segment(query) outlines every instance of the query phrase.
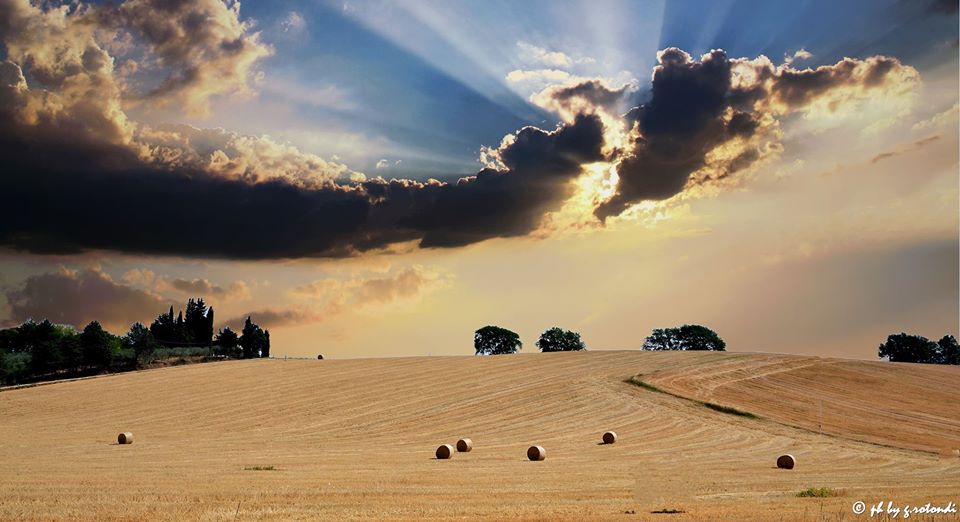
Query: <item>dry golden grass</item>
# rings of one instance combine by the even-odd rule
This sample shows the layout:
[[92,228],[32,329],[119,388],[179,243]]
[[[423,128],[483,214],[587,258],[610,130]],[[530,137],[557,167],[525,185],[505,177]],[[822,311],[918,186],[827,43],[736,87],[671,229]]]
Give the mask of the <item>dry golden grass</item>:
[[948,366],[858,361],[839,359],[766,354],[714,354],[697,364],[662,370],[642,377],[642,381],[679,396],[731,406],[787,424],[819,432],[821,421],[823,433],[880,444],[939,453],[942,448],[960,448],[960,367]]
[[[898,388],[870,402],[868,390],[884,368],[858,362],[806,365],[807,358],[741,354],[590,352],[504,356],[305,361],[245,361],[174,367],[1,392],[0,406],[0,520],[417,520],[508,519],[531,520],[866,520],[851,513],[852,501],[956,502],[960,488],[960,462],[910,448],[919,418],[935,440],[960,438],[956,423],[960,369],[894,365],[889,386]],[[735,362],[770,373],[777,366],[790,370],[755,379],[786,398],[727,400],[726,386],[754,389],[750,379],[700,386],[677,376]],[[794,405],[797,397],[837,396],[852,398],[833,437],[781,424],[779,418],[810,427],[809,411]],[[652,377],[658,385],[763,415],[760,420],[710,410],[697,403],[624,382],[637,373]],[[433,457],[437,445],[471,437],[475,449],[441,462]],[[835,498],[801,498],[796,494],[809,488],[828,488],[841,494]],[[528,462],[525,452],[532,443],[545,446],[549,458],[541,462]],[[799,465],[792,471],[775,469],[777,455],[795,454]],[[902,448],[857,442],[862,430],[883,435],[885,442]],[[619,434],[616,445],[598,445],[597,434],[610,428]],[[124,447],[115,443],[118,431],[135,432],[136,443]],[[940,417],[930,418],[940,398],[948,399]],[[858,426],[870,426],[878,411],[884,413],[873,431]]]

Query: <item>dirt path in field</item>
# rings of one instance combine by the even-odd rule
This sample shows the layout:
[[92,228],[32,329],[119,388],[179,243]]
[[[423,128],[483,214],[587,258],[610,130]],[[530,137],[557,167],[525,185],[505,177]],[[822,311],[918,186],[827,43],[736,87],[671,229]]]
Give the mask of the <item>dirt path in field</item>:
[[[913,449],[959,438],[960,370],[769,355],[593,351],[588,353],[530,354],[495,357],[440,357],[307,361],[242,361],[167,368],[0,393],[0,520],[465,520],[868,520],[850,512],[854,500],[943,503],[960,500],[960,459],[944,459]],[[696,403],[624,382],[637,374],[674,393],[730,405],[764,416],[758,420],[713,411]],[[817,410],[798,406],[809,397],[823,398],[844,421],[830,424],[838,436],[820,436],[808,430]],[[475,451],[442,462],[432,458],[436,446],[466,436],[474,439]],[[795,493],[810,487],[830,487],[841,496],[824,499],[797,498]],[[545,462],[527,462],[524,450],[533,443],[548,449]],[[773,466],[780,453],[793,453],[800,464],[790,472]],[[121,430],[135,432],[134,445],[117,447],[114,436]],[[618,444],[598,445],[603,430],[617,430]],[[855,442],[873,436],[899,448]],[[651,513],[663,509],[684,511],[678,514]],[[940,410],[930,403],[950,402]]]

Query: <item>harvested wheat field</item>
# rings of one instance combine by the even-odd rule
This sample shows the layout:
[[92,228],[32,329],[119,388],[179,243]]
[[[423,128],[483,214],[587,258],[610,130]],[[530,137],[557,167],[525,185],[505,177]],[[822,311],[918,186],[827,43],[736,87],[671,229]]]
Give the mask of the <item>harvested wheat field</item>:
[[[0,392],[0,520],[464,520],[870,520],[851,511],[854,501],[920,504],[960,502],[960,458],[940,458],[938,446],[960,443],[960,368],[753,354],[597,351],[484,357],[435,357],[340,360],[254,360],[174,367]],[[474,450],[437,461],[435,448],[471,437]],[[807,488],[829,488],[837,497],[798,498]],[[525,451],[533,444],[544,446],[548,459],[528,461]],[[778,455],[796,456],[795,470],[776,469]],[[605,430],[617,431],[617,444],[603,445],[597,438]],[[136,444],[117,445],[117,432],[136,433]],[[957,515],[913,516],[914,520],[950,520]],[[820,400],[824,405],[824,435],[818,435]],[[704,401],[738,409],[717,412]],[[637,374],[642,385],[626,382]]]

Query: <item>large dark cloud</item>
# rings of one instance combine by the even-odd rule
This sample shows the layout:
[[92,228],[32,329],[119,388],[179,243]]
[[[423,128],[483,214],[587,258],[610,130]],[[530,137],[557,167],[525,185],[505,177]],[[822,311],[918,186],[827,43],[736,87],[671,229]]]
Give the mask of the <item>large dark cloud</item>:
[[698,61],[679,49],[671,48],[659,53],[660,63],[654,71],[650,101],[627,114],[628,118],[635,121],[637,135],[633,149],[618,165],[619,182],[616,196],[599,207],[596,213],[601,218],[618,214],[635,202],[647,199],[665,199],[680,192],[693,172],[704,166],[706,154],[719,144],[735,136],[752,134],[756,125],[750,113],[738,111],[728,118],[724,117],[729,104],[728,97],[731,87],[731,63],[724,51],[714,50]]
[[[422,234],[421,246],[460,246],[493,237],[506,237],[524,235],[535,229],[546,212],[556,209],[572,192],[570,181],[580,174],[581,165],[602,160],[603,126],[598,117],[581,115],[571,124],[550,132],[528,126],[517,133],[515,141],[499,150],[499,158],[507,170],[485,169],[475,176],[460,180],[457,184],[437,185],[423,188],[395,182],[389,187],[384,212],[395,212],[391,207],[398,201],[404,202],[406,215],[398,220],[399,225],[409,227]],[[411,190],[428,194],[409,194]]]
[[[845,58],[836,64],[798,70],[787,65],[777,67],[764,57],[753,60],[731,59],[723,50],[713,50],[697,60],[678,48],[668,48],[658,54],[659,64],[655,67],[648,101],[627,113],[626,117],[632,124],[632,147],[625,151],[617,166],[619,178],[616,195],[597,207],[595,214],[602,219],[619,214],[635,203],[645,200],[662,200],[674,196],[692,184],[721,181],[779,152],[779,118],[821,104],[828,112],[857,102],[875,91],[901,92],[915,85],[916,71],[889,57],[877,56],[864,60]],[[710,155],[725,146],[729,147],[725,154]]]
[[319,255],[341,246],[364,224],[371,203],[359,192],[343,189],[308,190],[280,181],[251,184],[194,171],[171,172],[139,163],[124,147],[28,141],[4,133],[0,138],[0,152],[7,162],[0,180],[0,244],[39,253],[76,253],[90,248],[142,253],[235,258],[262,258]]
[[543,213],[561,204],[569,193],[569,181],[579,173],[580,163],[601,159],[602,126],[596,117],[584,117],[551,133],[530,127],[519,131],[515,142],[499,150],[507,171],[485,170],[456,184],[369,181],[359,185],[307,188],[276,179],[254,184],[193,169],[171,170],[145,163],[126,146],[45,138],[44,132],[28,132],[8,121],[0,131],[0,152],[5,160],[4,174],[0,175],[0,245],[41,253],[74,253],[92,249],[154,254],[253,259],[343,255],[386,246],[397,241],[421,239],[423,246],[457,246],[493,237],[523,235],[536,227]]

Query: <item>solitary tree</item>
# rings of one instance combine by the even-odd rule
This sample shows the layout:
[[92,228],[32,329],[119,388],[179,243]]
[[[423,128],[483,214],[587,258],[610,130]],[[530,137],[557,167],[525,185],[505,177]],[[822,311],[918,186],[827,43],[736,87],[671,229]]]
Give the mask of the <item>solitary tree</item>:
[[702,325],[684,325],[680,327],[660,329],[654,329],[646,339],[642,350],[690,350],[725,351],[725,343],[716,332]]
[[554,327],[543,332],[535,345],[543,352],[576,351],[586,350],[586,346],[582,340],[579,333],[562,329],[558,327]]
[[939,357],[937,344],[921,336],[900,333],[900,334],[889,335],[885,343],[881,344],[878,349],[878,357],[885,358],[892,362],[937,363]]
[[489,355],[510,354],[515,353],[523,347],[518,334],[506,329],[494,326],[485,326],[475,332],[474,347],[475,345],[476,355]]

